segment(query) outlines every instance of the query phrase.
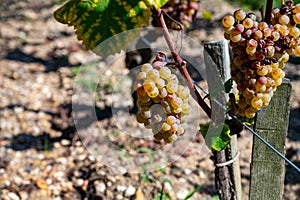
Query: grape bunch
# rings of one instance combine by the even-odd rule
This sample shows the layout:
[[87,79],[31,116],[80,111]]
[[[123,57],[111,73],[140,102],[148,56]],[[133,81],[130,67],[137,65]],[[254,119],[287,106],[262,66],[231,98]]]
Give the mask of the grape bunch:
[[[192,23],[198,10],[199,10],[199,0],[169,0],[162,8],[171,18],[177,21],[182,24],[185,28],[189,28],[191,23]],[[170,27],[171,29],[173,28],[171,27]]]
[[237,83],[238,95],[238,109],[237,111],[239,116],[245,116],[248,118],[253,118],[256,112],[268,105],[275,91],[277,86],[280,86],[285,75],[283,69],[285,64],[289,59],[290,55],[300,56],[300,31],[296,25],[300,23],[300,4],[294,5],[292,1],[288,1],[280,8],[276,8],[272,9],[270,24],[263,21],[258,22],[256,16],[252,13],[247,13],[240,9],[235,11],[233,15],[227,15],[222,19],[222,23],[225,28],[224,33],[224,37],[229,40],[232,48],[233,56],[231,63],[231,71],[232,79]]
[[184,128],[187,115],[190,113],[191,108],[188,100],[190,95],[188,87],[181,83],[177,77],[176,72],[174,74],[174,69],[165,66],[166,62],[161,62],[157,61],[152,64],[147,63],[142,66],[140,72],[137,73],[136,80],[134,84],[134,88],[138,95],[137,104],[139,108],[139,112],[137,114],[137,120],[139,123],[143,123],[146,128],[152,129],[155,139],[159,141],[163,139],[166,143],[170,143],[174,141],[185,132]]

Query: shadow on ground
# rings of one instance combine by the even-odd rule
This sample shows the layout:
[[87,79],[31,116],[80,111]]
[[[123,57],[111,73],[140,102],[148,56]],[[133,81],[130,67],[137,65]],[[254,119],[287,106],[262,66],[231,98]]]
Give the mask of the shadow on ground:
[[[47,133],[44,132],[43,134],[35,136],[30,133],[22,133],[12,137],[10,143],[5,146],[11,148],[16,151],[23,151],[32,148],[36,149],[38,151],[48,151],[52,150],[54,142],[58,142],[64,139],[68,140],[72,140],[78,130],[86,128],[96,121],[99,121],[113,117],[112,116],[112,112],[110,107],[106,107],[103,109],[97,107],[93,107],[85,105],[74,105],[72,110],[72,104],[60,105],[57,113],[47,113],[52,115],[51,128],[54,130],[62,133],[61,137],[52,137]],[[73,109],[77,114],[77,122],[75,126],[72,116],[72,113]],[[8,108],[12,109],[16,106],[11,106]],[[40,111],[29,110],[35,112],[39,112]],[[26,108],[23,110],[28,110]]]
[[55,56],[57,55],[49,55],[50,58],[47,60],[43,60],[45,59],[38,58],[31,54],[28,54],[24,52],[18,48],[15,49],[7,54],[5,58],[9,60],[20,61],[20,62],[31,63],[37,63],[41,64],[45,66],[45,71],[43,72],[49,72],[56,71],[61,67],[74,67],[79,65],[74,65],[69,63],[67,55]]

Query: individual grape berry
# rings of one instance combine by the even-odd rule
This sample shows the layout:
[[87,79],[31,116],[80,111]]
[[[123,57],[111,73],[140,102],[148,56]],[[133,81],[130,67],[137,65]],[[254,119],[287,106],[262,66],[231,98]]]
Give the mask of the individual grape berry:
[[146,72],[142,72],[144,71],[140,72],[139,72],[136,77],[137,80],[142,80],[146,78]]
[[282,25],[281,27],[280,25],[279,32],[284,35],[288,35],[289,33],[288,27],[286,25]]
[[267,23],[262,21],[262,23],[261,21],[258,25],[258,29],[262,31],[263,29],[268,28],[269,28],[269,27]]
[[165,131],[169,131],[171,129],[171,125],[165,122],[162,124],[162,130]]
[[259,97],[254,97],[251,101],[251,105],[253,108],[257,108],[257,109],[261,108],[263,103],[262,99],[258,98]]
[[234,17],[232,15],[228,15],[224,17],[223,16],[222,23],[224,27],[230,27],[234,25],[235,21]]
[[148,82],[144,82],[143,87],[146,92],[150,92],[154,90],[154,88],[156,88],[155,82],[151,81],[146,81]]
[[162,67],[159,72],[161,77],[162,78],[166,80],[171,76],[171,70],[167,67]]
[[152,65],[148,63],[144,64],[143,64],[141,68],[142,72],[147,72],[153,69]]
[[266,51],[266,56],[269,57],[273,57],[275,52],[275,50],[274,46],[267,46],[266,49],[267,53]]
[[293,12],[296,13],[300,13],[300,4],[296,4],[294,7]]
[[300,46],[298,46],[294,49],[293,53],[294,51],[295,56],[296,56],[300,57]]
[[247,47],[252,50],[253,49],[257,47],[258,45],[258,44],[257,40],[251,39],[247,42]]
[[147,94],[150,98],[154,98],[158,96],[159,95],[159,91],[157,87],[153,87],[155,88],[151,91],[148,91]]
[[248,18],[244,19],[242,23],[243,23],[243,26],[247,29],[252,27],[253,25],[253,20],[251,18]]
[[295,38],[298,38],[300,34],[300,32],[299,28],[298,28],[294,26],[290,28],[290,35]]
[[268,74],[268,68],[264,65],[262,66],[261,66],[256,70],[258,71],[256,71],[259,76],[264,76]]
[[293,15],[293,19],[296,24],[300,24],[300,13],[297,13]]
[[282,78],[279,78],[274,81],[274,86],[278,87],[279,86],[282,84]]
[[231,33],[230,36],[230,40],[233,42],[239,42],[242,38],[241,34],[237,34]]
[[255,30],[257,31],[253,32],[253,36],[255,40],[259,40],[262,39],[263,35],[262,31],[260,30]]
[[270,37],[272,33],[271,29],[267,27],[268,28],[264,28],[263,31],[262,29],[263,35],[265,38]]
[[283,78],[285,75],[284,71],[282,69],[278,68],[277,68],[273,70],[272,73],[272,77],[275,81],[280,78]]
[[159,71],[155,69],[147,71],[146,75],[147,79],[151,79],[154,80],[155,78],[160,76]]
[[289,16],[285,15],[283,15],[279,17],[279,23],[283,25],[288,25],[290,21],[290,20]]
[[178,83],[171,81],[172,82],[168,82],[166,86],[166,88],[168,92],[169,93],[173,94],[174,93],[178,90]]
[[165,81],[162,79],[157,77],[154,81],[156,85],[157,88],[161,90],[162,89],[165,87]]
[[235,29],[234,26],[230,26],[232,27],[225,27],[224,32],[228,34],[232,33],[234,30]]
[[172,107],[176,109],[181,107],[183,103],[182,99],[178,97],[179,98],[177,98],[172,101],[171,102]]
[[243,33],[245,29],[243,25],[241,24],[237,24],[234,29],[234,32],[237,34]]
[[182,107],[182,111],[183,113],[188,115],[189,114],[191,109],[189,104],[187,103],[183,103]]
[[234,16],[237,20],[242,21],[246,16],[246,12],[244,10],[240,9],[238,11],[237,9],[234,13]]
[[258,83],[261,85],[266,85],[268,80],[267,77],[263,76],[261,78],[260,76],[257,80],[257,84]]
[[189,96],[189,89],[188,89],[185,87],[181,85],[178,85],[178,89],[176,93],[179,97],[183,99],[187,99]]
[[178,126],[177,133],[179,135],[183,135],[185,131],[183,127],[181,125],[179,128]]
[[279,40],[280,38],[280,33],[278,32],[272,32],[272,34],[271,34],[273,38],[274,43],[275,42]]
[[168,77],[170,78],[165,79],[169,82],[173,82],[178,84],[179,82],[179,81],[176,75],[174,74],[172,74]]
[[177,127],[179,126],[175,123],[171,125],[170,132],[173,133],[177,131],[179,127]]
[[167,117],[166,122],[167,124],[171,125],[176,123],[176,118],[173,116],[171,115]]

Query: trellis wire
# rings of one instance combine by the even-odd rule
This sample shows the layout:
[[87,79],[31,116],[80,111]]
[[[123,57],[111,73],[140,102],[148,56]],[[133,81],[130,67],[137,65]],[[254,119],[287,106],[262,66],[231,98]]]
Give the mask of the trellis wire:
[[[229,114],[229,116],[230,116],[236,120],[244,127],[248,130],[254,135],[262,142],[274,152],[283,159],[290,165],[295,169],[296,169],[299,174],[300,172],[300,168],[299,168],[292,162],[288,159],[275,148],[265,140],[257,133],[254,130],[244,123],[235,115],[228,112],[227,112],[227,108],[225,106],[215,99],[212,100],[216,103]],[[198,82],[193,81],[194,85],[200,89],[203,92],[207,95],[210,93],[207,91],[197,83]]]

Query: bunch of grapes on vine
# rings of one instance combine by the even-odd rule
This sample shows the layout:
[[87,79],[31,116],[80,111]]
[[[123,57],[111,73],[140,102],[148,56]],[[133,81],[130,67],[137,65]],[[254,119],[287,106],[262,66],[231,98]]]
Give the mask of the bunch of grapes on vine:
[[238,95],[237,93],[238,109],[237,111],[239,116],[245,116],[252,119],[258,111],[268,105],[277,87],[280,86],[285,75],[283,68],[291,55],[300,56],[300,38],[299,40],[300,31],[296,24],[300,24],[300,4],[294,5],[293,1],[289,0],[279,8],[273,8],[271,13],[270,20],[266,18],[259,22],[255,13],[247,13],[241,9],[237,10],[231,15],[227,15],[222,19],[222,23],[225,28],[224,33],[225,38],[229,40],[232,48],[233,56],[231,63],[231,71],[232,79],[237,83]]

